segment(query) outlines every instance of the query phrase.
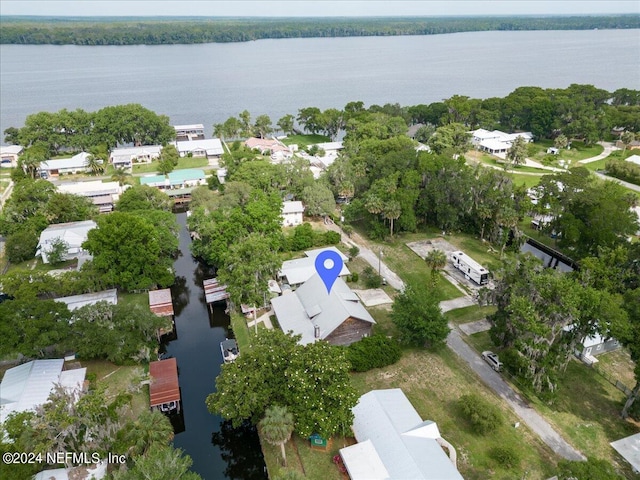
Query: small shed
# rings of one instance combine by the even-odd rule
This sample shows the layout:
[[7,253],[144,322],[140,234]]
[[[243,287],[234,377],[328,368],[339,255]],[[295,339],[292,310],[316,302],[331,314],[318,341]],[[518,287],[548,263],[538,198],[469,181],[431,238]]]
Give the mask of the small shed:
[[149,301],[150,309],[155,315],[163,317],[168,316],[173,317],[174,311],[172,301],[172,297],[170,289],[149,291]]
[[327,439],[316,433],[314,433],[309,437],[310,443],[311,448],[315,449],[326,450],[331,447],[331,440]]
[[203,281],[203,285],[205,293],[206,302],[211,309],[212,304],[218,302],[225,301],[229,298],[229,294],[226,290],[227,286],[225,285],[220,285],[217,278],[209,279]]
[[178,377],[177,362],[175,358],[169,358],[169,359],[150,362],[149,367],[149,371],[151,379],[150,386],[150,405],[151,409],[157,409],[166,413],[179,412],[181,408],[180,405],[181,401]]

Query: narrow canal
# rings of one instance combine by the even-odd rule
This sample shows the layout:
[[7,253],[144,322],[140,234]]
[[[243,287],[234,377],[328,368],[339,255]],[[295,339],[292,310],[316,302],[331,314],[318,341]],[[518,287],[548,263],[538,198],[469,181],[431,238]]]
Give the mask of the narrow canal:
[[177,338],[164,345],[165,354],[177,359],[183,409],[183,416],[171,419],[176,433],[173,444],[190,455],[193,460],[192,470],[206,480],[231,479],[266,480],[264,461],[255,429],[249,426],[234,429],[220,418],[209,413],[205,404],[206,397],[215,387],[215,379],[220,371],[222,360],[220,344],[229,334],[229,317],[224,312],[224,306],[216,308],[211,315],[205,301],[202,282],[213,274],[192,257],[190,249],[191,240],[186,227],[186,213],[177,213],[177,220],[180,226],[179,246],[181,254],[174,264],[176,282],[171,289],[173,298]]

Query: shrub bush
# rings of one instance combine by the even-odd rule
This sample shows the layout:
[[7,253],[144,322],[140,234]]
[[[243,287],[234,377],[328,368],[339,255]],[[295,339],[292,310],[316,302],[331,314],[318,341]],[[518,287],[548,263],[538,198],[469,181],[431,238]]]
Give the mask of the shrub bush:
[[474,432],[483,435],[487,434],[496,430],[504,423],[504,419],[500,410],[494,405],[475,394],[467,394],[460,397],[458,404],[463,414],[470,422]]
[[514,468],[519,466],[520,462],[519,454],[516,450],[511,447],[507,446],[500,446],[490,449],[489,456],[495,461],[503,468]]
[[340,233],[333,231],[328,231],[324,233],[324,240],[325,244],[334,245],[338,244],[340,242],[341,238],[341,237]]
[[370,337],[366,337],[357,342],[350,345],[347,349],[347,358],[351,362],[352,370],[358,372],[364,372],[374,368],[380,368],[397,362],[401,356],[401,350],[396,340],[380,334],[377,334]]
[[350,275],[352,283],[353,282],[358,282],[359,278],[359,276],[357,272],[354,272]]
[[365,285],[368,288],[379,288],[381,285],[381,279],[377,272],[370,266],[367,266],[362,273]]
[[18,230],[18,231],[7,237],[5,246],[6,256],[9,261],[14,264],[33,259],[39,239],[39,235],[33,230],[29,228]]
[[350,259],[354,259],[355,258],[359,255],[360,251],[358,246],[354,245],[355,246],[350,247],[348,251],[348,255]]

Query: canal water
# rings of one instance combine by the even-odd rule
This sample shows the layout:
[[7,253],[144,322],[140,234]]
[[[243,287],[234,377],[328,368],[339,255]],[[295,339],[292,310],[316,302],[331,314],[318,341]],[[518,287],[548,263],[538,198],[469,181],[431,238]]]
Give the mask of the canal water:
[[193,258],[190,251],[191,240],[186,227],[186,213],[177,213],[177,219],[180,226],[179,247],[181,252],[174,264],[176,280],[172,290],[177,337],[163,346],[166,355],[177,358],[183,410],[183,415],[172,419],[176,433],[173,444],[190,455],[193,460],[192,471],[199,473],[204,480],[231,479],[242,479],[259,480],[266,479],[265,466],[256,431],[249,425],[234,429],[220,417],[210,414],[205,404],[205,399],[215,388],[215,379],[220,371],[222,359],[219,343],[229,336],[229,317],[225,314],[223,305],[209,312],[205,299],[202,281],[214,274]]
[[523,253],[530,253],[542,261],[544,266],[548,268],[553,268],[565,273],[573,271],[575,269],[569,263],[565,263],[561,258],[554,254],[553,250],[549,249],[542,250],[543,245],[536,246],[533,241],[530,239],[521,246],[520,251]]

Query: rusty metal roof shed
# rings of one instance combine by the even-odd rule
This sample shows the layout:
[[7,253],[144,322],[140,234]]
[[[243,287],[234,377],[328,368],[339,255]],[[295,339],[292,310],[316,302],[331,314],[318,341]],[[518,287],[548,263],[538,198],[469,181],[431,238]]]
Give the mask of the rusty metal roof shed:
[[178,379],[177,363],[175,358],[171,358],[164,360],[150,362],[149,367],[149,372],[151,377],[150,390],[150,407],[158,406],[172,402],[180,402],[180,393]]
[[161,290],[149,291],[149,300],[150,310],[155,314],[159,316],[173,316],[174,314],[173,306],[172,301],[172,297],[170,289],[163,289]]
[[217,302],[225,300],[229,298],[229,294],[226,290],[226,285],[220,285],[217,278],[209,279],[203,281],[203,285],[205,293],[206,303],[208,304]]

